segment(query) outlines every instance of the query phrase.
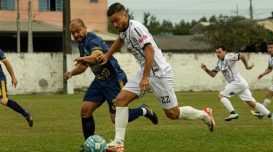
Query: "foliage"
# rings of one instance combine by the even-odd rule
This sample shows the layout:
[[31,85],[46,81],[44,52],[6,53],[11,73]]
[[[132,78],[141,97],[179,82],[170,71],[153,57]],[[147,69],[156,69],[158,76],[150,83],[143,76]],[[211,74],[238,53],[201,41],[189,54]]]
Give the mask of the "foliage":
[[[221,16],[215,22],[206,29],[205,36],[206,37],[208,42],[213,46],[222,45],[226,46],[230,51],[234,51],[234,52],[243,50],[248,51],[260,51],[260,45],[265,43],[267,41],[272,40],[273,37],[272,32],[270,32],[259,25],[252,20],[247,20],[246,18],[238,16],[235,17]],[[248,47],[248,46],[252,46],[253,47]]]

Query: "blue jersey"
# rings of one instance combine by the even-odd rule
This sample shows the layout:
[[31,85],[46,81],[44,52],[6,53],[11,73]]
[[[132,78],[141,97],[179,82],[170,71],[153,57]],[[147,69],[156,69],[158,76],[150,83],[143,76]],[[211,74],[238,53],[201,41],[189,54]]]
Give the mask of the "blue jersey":
[[[97,81],[102,84],[110,84],[114,81],[118,82],[118,84],[123,81],[122,80],[126,79],[127,80],[126,76],[124,72],[120,67],[117,60],[113,57],[111,57],[105,65],[98,65],[100,64],[93,65],[89,65],[89,66],[94,74],[95,76],[95,81]],[[108,50],[109,49],[105,42],[99,37],[93,33],[89,32],[88,32],[86,37],[83,43],[78,44],[78,46],[80,54],[81,57],[86,56],[90,56],[93,51],[98,49],[102,51],[104,53],[106,53]]]
[[[1,80],[5,80],[6,78],[1,65],[0,66],[0,78]],[[0,49],[0,59],[1,61],[5,59],[6,58],[3,51]]]

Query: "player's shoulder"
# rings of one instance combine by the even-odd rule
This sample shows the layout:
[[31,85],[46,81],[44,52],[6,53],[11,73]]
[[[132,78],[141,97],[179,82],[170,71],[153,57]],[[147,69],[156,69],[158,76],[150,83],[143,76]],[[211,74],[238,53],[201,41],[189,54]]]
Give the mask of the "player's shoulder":
[[129,20],[129,26],[130,30],[137,28],[141,28],[139,29],[144,28],[146,27],[140,22],[136,20]]

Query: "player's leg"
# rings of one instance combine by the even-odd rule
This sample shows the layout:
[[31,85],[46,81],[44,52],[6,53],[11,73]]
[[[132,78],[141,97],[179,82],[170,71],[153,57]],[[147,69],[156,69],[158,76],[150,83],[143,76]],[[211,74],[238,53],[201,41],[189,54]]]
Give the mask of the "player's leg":
[[242,90],[241,86],[232,82],[225,86],[224,90],[219,93],[218,98],[218,99],[224,106],[229,112],[230,114],[229,116],[225,118],[225,121],[229,121],[234,119],[238,119],[239,117],[240,116],[236,113],[234,108],[229,99],[232,96],[236,95],[238,91],[239,93],[241,89]]
[[1,80],[1,96],[0,103],[10,108],[19,113],[27,120],[30,127],[34,126],[33,125],[33,120],[32,115],[23,108],[15,101],[7,98],[7,91],[6,82],[5,80]]
[[269,117],[270,118],[272,117],[272,113],[262,104],[257,102],[256,101],[253,97],[252,94],[248,88],[244,90],[244,91],[237,95],[239,96],[241,100],[245,101],[250,107],[255,108],[255,110],[261,113],[262,113],[261,117],[261,119],[263,115],[265,115]]
[[[118,85],[118,83],[107,86],[106,85],[103,89],[102,87],[102,91],[104,95],[107,100],[109,108],[111,119],[114,124],[115,121],[115,107],[114,102],[116,97],[117,97],[123,86],[119,84],[125,84],[126,81],[121,81]],[[144,116],[149,119],[152,123],[156,124],[158,123],[158,119],[156,115],[147,105],[143,104],[140,107],[136,108],[129,108],[129,113],[128,122],[131,122],[135,120],[141,116]]]
[[100,84],[95,81],[93,81],[87,90],[84,96],[82,105],[80,113],[81,113],[82,125],[82,129],[85,140],[86,140],[89,136],[94,135],[95,129],[95,122],[93,116],[93,112],[106,100],[103,94],[101,93]]
[[189,106],[178,107],[178,104],[176,95],[174,90],[173,81],[172,77],[163,78],[157,77],[151,77],[150,80],[151,83],[150,86],[157,98],[159,102],[167,117],[174,120],[177,119],[200,119],[204,121],[209,127],[212,132],[213,128],[213,127],[215,123],[213,117],[211,113],[211,109],[207,109],[206,113],[204,110],[199,110]]
[[[263,102],[263,104],[267,109],[268,107],[271,103],[272,98],[273,94],[273,85],[272,85],[267,92],[265,98]],[[252,115],[253,115],[261,119],[263,118],[263,114],[261,112],[257,111],[251,110]]]

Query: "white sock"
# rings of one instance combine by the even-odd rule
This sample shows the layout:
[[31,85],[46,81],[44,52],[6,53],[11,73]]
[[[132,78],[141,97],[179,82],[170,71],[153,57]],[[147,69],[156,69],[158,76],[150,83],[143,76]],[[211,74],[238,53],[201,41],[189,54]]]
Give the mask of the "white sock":
[[220,101],[229,112],[235,111],[234,108],[228,98],[224,97],[223,98],[222,97]]
[[115,141],[124,141],[126,129],[128,122],[129,113],[128,111],[128,107],[116,107],[115,125],[115,130],[116,132],[115,137]]
[[269,108],[267,107],[271,104],[271,100],[269,99],[264,99],[263,105],[267,108]]
[[268,114],[271,112],[267,109],[266,108],[264,105],[257,102],[255,108],[255,109],[263,114],[263,115],[268,116]]
[[179,107],[180,111],[180,114],[179,119],[186,119],[184,120],[191,119],[204,119],[204,118],[206,114],[203,110],[198,110],[193,108],[189,106],[182,106],[184,107]]
[[147,114],[147,110],[145,108],[141,108],[143,112],[143,116],[145,116]]

